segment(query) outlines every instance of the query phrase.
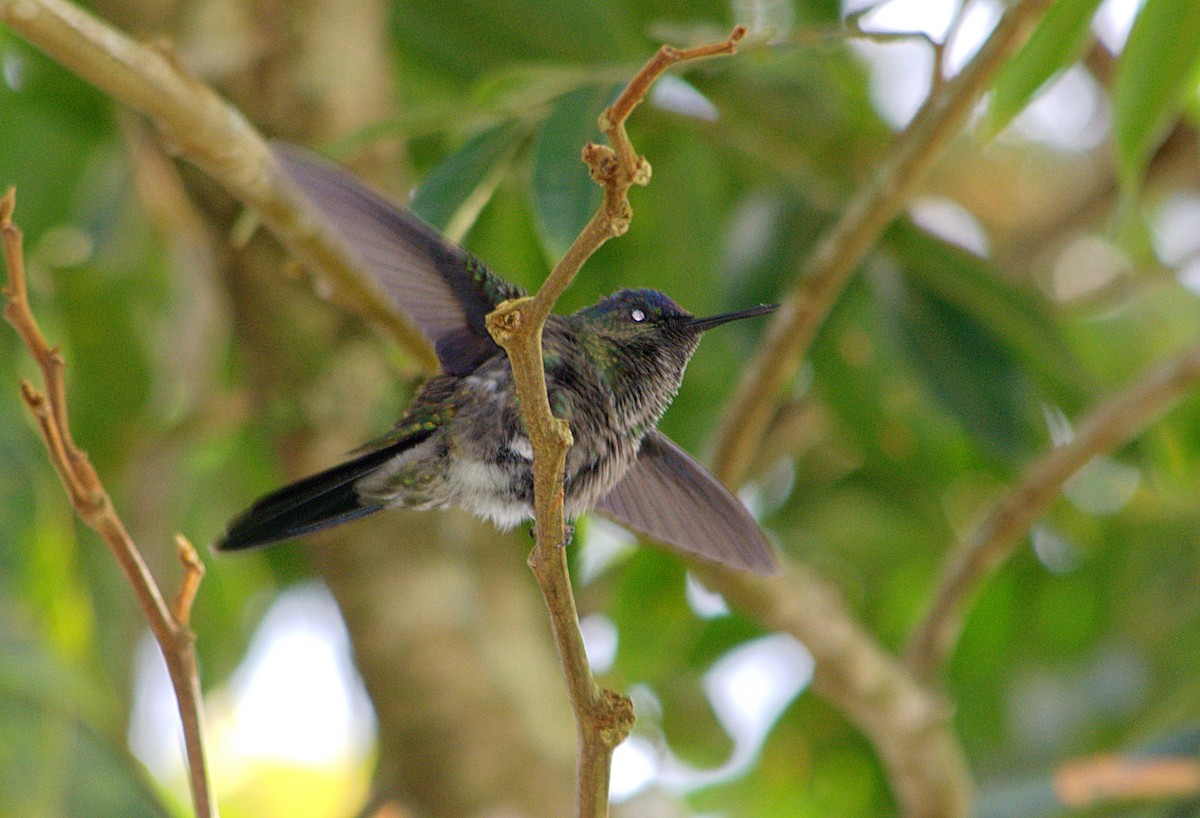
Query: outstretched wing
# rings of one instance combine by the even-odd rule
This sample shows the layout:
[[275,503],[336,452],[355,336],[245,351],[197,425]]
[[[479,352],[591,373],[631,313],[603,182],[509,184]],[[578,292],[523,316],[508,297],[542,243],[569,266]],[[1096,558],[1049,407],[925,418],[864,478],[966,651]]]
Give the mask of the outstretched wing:
[[341,168],[299,147],[274,141],[270,149],[291,182],[310,199],[344,245],[377,280],[399,308],[416,322],[432,343],[445,372],[465,376],[499,350],[486,330],[485,318],[501,301],[525,295],[525,290],[494,275],[477,258],[453,244],[411,212],[372,189]]
[[638,532],[692,554],[727,565],[761,574],[778,573],[779,565],[775,553],[757,523],[737,498],[698,462],[659,431],[653,430],[645,436],[637,459],[609,494],[598,503],[597,510]]

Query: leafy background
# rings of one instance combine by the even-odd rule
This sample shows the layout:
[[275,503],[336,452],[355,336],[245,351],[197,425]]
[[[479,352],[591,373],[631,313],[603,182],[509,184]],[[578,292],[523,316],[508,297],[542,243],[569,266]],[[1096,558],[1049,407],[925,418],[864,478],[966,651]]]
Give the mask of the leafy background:
[[[870,632],[898,652],[921,614],[948,547],[1036,454],[1056,443],[1084,409],[1195,340],[1200,330],[1200,192],[1196,132],[1200,17],[1189,0],[1149,0],[1141,5],[1060,0],[1001,74],[985,108],[939,161],[909,212],[886,233],[830,316],[769,433],[747,495],[781,552],[833,576]],[[577,155],[614,88],[661,42],[722,36],[736,20],[771,29],[773,40],[676,76],[631,121],[632,140],[654,166],[654,183],[633,193],[634,229],[595,256],[560,308],[573,310],[622,285],[659,287],[700,315],[782,297],[819,236],[893,145],[908,110],[896,65],[928,65],[931,48],[919,37],[848,36],[837,2],[596,2],[194,3],[92,3],[93,10],[128,32],[171,37],[184,64],[228,95],[267,133],[323,146],[394,190],[505,276],[535,287],[597,202]],[[171,532],[210,542],[233,512],[283,480],[326,464],[388,425],[412,391],[414,364],[302,274],[287,276],[279,249],[208,179],[167,159],[144,124],[0,27],[0,182],[17,185],[37,316],[68,358],[72,424],[165,587],[176,578]],[[457,515],[393,515],[257,556],[210,559],[194,615],[223,815],[352,815],[369,793],[422,815],[561,815],[571,788],[571,727],[534,585],[524,571],[525,533],[503,536]],[[1200,422],[1193,396],[1128,445],[1085,469],[977,600],[945,678],[955,724],[978,783],[980,815],[1053,814],[1053,773],[1089,754],[1165,748],[1195,756],[1200,650]],[[704,607],[679,561],[647,547],[604,556],[615,535],[586,523],[572,557],[594,652],[615,644],[602,682],[634,694],[641,720],[617,773],[619,815],[876,816],[896,810],[889,784],[868,742],[806,686],[802,653],[741,616]],[[74,521],[15,387],[33,371],[13,332],[0,338],[0,544],[0,815],[174,815],[188,811],[171,738],[130,751],[130,717],[147,712],[153,659],[132,600],[99,541]],[[314,576],[336,597],[380,732],[313,761],[245,750],[246,693],[260,625],[281,593],[307,641],[274,689],[310,691],[281,722],[250,719],[260,730],[311,733],[332,713],[363,729],[361,694],[312,686],[346,651]],[[706,337],[663,428],[702,455],[762,326],[755,322]],[[736,687],[741,702],[781,698],[740,746],[713,681],[722,664],[757,645],[761,687]],[[923,23],[913,3],[877,7],[861,24],[907,32]],[[1185,815],[1200,807],[1187,799],[1100,808],[1103,814]],[[957,26],[961,51],[999,7],[976,1]],[[703,777],[734,758],[745,759],[734,775]],[[170,729],[170,702],[150,732]],[[672,778],[671,758],[694,769]]]

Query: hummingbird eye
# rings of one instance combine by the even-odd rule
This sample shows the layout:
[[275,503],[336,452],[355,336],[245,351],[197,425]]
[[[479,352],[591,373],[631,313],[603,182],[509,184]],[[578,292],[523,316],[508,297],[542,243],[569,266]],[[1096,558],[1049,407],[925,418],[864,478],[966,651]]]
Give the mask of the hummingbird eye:
[[630,316],[633,321],[637,322],[641,322],[645,320],[645,313],[640,309],[635,308],[630,312]]

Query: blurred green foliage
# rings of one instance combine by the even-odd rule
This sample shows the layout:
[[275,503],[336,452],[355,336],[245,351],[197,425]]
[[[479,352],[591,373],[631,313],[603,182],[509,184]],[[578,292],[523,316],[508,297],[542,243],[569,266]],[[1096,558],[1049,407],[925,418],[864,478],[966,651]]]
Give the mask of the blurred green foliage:
[[[786,556],[816,565],[839,583],[869,631],[898,651],[922,612],[946,551],[1029,460],[1052,445],[1048,417],[1073,417],[1200,335],[1196,174],[1161,173],[1168,135],[1194,148],[1200,20],[1192,3],[1148,0],[1124,51],[1110,56],[1086,34],[1095,1],[1057,3],[1044,26],[1002,74],[987,122],[1008,124],[1055,72],[1088,54],[1116,61],[1115,79],[1098,78],[1112,137],[1100,146],[1055,147],[1010,127],[993,143],[961,138],[926,186],[971,213],[990,242],[985,254],[965,250],[905,217],[890,229],[829,317],[789,397],[789,410],[811,410],[800,427],[779,423],[751,489],[764,499],[764,525]],[[128,139],[111,102],[0,28],[0,183],[17,185],[36,315],[67,358],[72,424],[165,587],[174,587],[173,530],[209,542],[234,510],[284,478],[269,441],[308,422],[305,407],[272,406],[264,417],[240,411],[249,376],[230,333],[227,294],[168,249],[133,190]],[[1190,398],[1111,458],[1133,482],[1124,498],[1099,511],[1068,493],[977,600],[949,669],[948,695],[989,816],[1053,810],[1045,791],[1055,766],[1080,754],[1127,749],[1188,731],[1196,720],[1200,666],[1200,398]],[[498,272],[533,289],[588,216],[598,197],[577,157],[612,89],[667,35],[724,32],[732,21],[727,3],[399,0],[391,11],[399,115],[347,140],[402,137],[416,186],[414,207],[440,226],[470,227],[464,243]],[[573,310],[620,286],[660,287],[699,315],[785,297],[813,244],[896,139],[872,105],[869,69],[850,41],[836,37],[796,46],[801,33],[837,26],[837,3],[796,1],[794,31],[684,74],[688,88],[720,111],[715,122],[644,105],[629,124],[634,144],[653,164],[653,184],[633,192],[634,228],[595,256],[560,308]],[[6,815],[172,815],[125,747],[134,649],[144,627],[100,541],[73,521],[15,387],[33,368],[12,332],[0,333],[0,813]],[[702,688],[713,662],[761,632],[738,613],[704,619],[690,608],[680,561],[644,548],[603,574],[589,599],[616,625],[620,645],[608,684],[649,688],[658,702],[637,727],[693,766],[718,767],[733,748]],[[683,796],[687,810],[741,816],[875,816],[894,810],[890,788],[868,742],[828,705],[805,692],[782,713],[749,773]],[[194,618],[206,689],[218,689],[237,665],[271,593],[307,574],[291,553],[257,560],[211,562]],[[705,340],[663,428],[692,451],[703,452],[762,326],[739,325]],[[1154,255],[1171,202],[1190,204],[1183,253]],[[1098,262],[1070,263],[1069,251],[1086,237],[1122,260],[1111,275]],[[1113,236],[1117,180],[1137,202],[1123,211],[1140,229]],[[412,385],[400,384],[371,413],[382,431]],[[1126,814],[1182,814],[1154,807]]]

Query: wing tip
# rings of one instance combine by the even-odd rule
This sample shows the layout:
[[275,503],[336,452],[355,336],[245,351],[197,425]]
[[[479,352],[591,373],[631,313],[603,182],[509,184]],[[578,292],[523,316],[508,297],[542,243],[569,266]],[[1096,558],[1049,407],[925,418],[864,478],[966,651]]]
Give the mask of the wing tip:
[[265,530],[265,525],[263,519],[256,519],[252,509],[240,517],[233,520],[210,547],[215,553],[228,553],[251,550],[263,547],[289,539],[288,532],[276,529],[272,531]]
[[759,540],[747,548],[734,550],[731,554],[719,555],[705,553],[695,553],[694,556],[725,567],[748,572],[763,577],[777,576],[782,573],[782,565],[776,550],[763,535]]
[[239,533],[235,530],[227,529],[209,547],[215,553],[231,553],[256,549],[281,541],[277,539],[268,539]]
[[231,525],[211,547],[216,553],[227,553],[252,550],[296,539],[309,534],[356,520],[385,508],[383,504],[366,504],[353,507],[331,516],[312,519],[295,524],[278,527],[271,525],[269,520],[256,526],[248,524],[253,520],[248,520],[244,531],[239,531],[238,521]]
[[782,572],[782,565],[777,554],[774,549],[768,546],[767,550],[757,553],[752,561],[748,561],[745,565],[745,569],[759,576],[766,577],[779,576]]

